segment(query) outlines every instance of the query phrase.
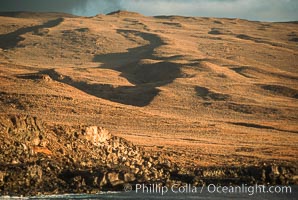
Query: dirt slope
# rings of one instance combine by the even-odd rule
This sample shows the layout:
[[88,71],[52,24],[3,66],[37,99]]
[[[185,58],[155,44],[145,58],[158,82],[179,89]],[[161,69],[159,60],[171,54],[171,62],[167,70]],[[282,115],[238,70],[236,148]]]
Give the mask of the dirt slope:
[[256,165],[262,163],[285,163],[297,166],[298,154],[298,100],[298,50],[297,42],[298,34],[298,23],[277,23],[255,22],[238,19],[199,18],[172,16],[146,17],[136,13],[124,12],[116,12],[109,15],[100,15],[93,17],[80,17],[60,14],[20,13],[0,14],[0,114],[27,114],[38,117],[50,125],[99,125],[106,128],[115,135],[120,136],[150,151],[165,152],[174,162],[190,166],[223,166]]

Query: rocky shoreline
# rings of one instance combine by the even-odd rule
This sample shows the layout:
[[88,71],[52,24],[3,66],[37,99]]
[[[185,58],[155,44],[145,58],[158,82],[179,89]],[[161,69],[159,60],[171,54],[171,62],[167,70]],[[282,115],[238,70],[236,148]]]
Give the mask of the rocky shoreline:
[[296,166],[286,166],[271,165],[240,167],[206,167],[188,168],[184,166],[179,166],[167,159],[161,154],[150,154],[143,149],[122,138],[114,136],[104,129],[96,126],[79,126],[75,127],[61,126],[49,127],[41,122],[36,117],[26,116],[16,116],[0,115],[0,195],[27,195],[73,193],[96,193],[101,191],[118,190],[123,190],[123,186],[128,183],[133,185],[138,183],[147,184],[156,183],[169,186],[175,184],[179,185],[190,184],[197,186],[205,184],[263,184],[278,184],[285,185],[298,183],[298,170]]

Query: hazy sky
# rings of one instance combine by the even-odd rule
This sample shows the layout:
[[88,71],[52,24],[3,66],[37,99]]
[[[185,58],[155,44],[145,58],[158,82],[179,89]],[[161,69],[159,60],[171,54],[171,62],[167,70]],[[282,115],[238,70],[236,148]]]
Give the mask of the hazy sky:
[[138,12],[147,15],[173,15],[196,16],[240,18],[265,21],[298,21],[298,0],[0,0],[0,11],[44,11],[65,12],[80,15],[92,16],[101,13],[106,13],[121,9]]

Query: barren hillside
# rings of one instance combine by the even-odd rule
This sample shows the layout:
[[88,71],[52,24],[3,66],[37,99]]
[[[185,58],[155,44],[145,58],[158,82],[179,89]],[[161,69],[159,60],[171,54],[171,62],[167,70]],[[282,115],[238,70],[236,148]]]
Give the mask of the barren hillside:
[[297,166],[298,154],[298,23],[279,23],[257,22],[235,19],[227,19],[168,16],[146,17],[136,13],[122,11],[93,17],[81,17],[56,13],[1,13],[0,21],[0,114],[29,114],[40,118],[49,125],[99,125],[106,128],[115,135],[122,137],[150,151],[166,153],[172,161],[187,166],[225,166],[256,165],[264,163],[284,163]]

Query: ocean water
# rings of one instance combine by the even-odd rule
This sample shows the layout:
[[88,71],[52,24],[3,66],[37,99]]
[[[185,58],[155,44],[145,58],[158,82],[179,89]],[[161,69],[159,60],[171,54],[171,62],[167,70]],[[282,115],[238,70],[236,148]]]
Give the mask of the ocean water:
[[207,191],[200,192],[200,190],[193,192],[190,191],[186,192],[169,191],[163,194],[159,192],[160,193],[148,193],[132,191],[128,192],[106,192],[98,194],[72,194],[50,195],[39,196],[25,197],[18,197],[0,196],[0,200],[11,199],[20,199],[24,200],[31,199],[65,199],[74,200],[78,199],[85,200],[92,200],[96,199],[101,200],[157,200],[183,200],[187,199],[210,200],[215,200],[230,199],[239,200],[243,199],[252,200],[298,200],[298,186],[291,186],[291,192],[286,194],[284,193],[259,193],[255,194],[241,193],[219,193],[215,192],[211,193]]

